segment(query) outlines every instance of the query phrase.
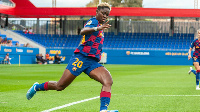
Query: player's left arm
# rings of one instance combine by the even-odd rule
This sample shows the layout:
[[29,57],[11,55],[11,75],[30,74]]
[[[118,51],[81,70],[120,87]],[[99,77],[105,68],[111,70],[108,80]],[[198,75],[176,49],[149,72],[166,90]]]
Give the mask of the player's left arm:
[[107,22],[100,26],[96,27],[85,27],[81,30],[80,34],[83,35],[87,35],[92,33],[93,32],[103,30],[111,27],[111,25],[107,23],[110,21],[107,21]]

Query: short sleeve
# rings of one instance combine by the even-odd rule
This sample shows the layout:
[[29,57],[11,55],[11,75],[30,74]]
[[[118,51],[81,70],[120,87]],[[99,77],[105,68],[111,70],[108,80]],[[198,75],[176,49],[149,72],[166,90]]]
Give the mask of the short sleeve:
[[193,48],[194,46],[195,41],[194,40],[191,44],[190,48]]
[[93,27],[97,27],[98,23],[97,20],[93,19],[92,19],[88,20],[88,21],[85,25],[84,27],[88,27],[92,28]]

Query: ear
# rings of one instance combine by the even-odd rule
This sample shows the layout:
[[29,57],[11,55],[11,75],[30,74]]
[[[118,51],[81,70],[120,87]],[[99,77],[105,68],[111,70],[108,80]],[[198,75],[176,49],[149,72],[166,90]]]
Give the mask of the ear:
[[97,14],[99,10],[97,8],[96,10],[96,14]]

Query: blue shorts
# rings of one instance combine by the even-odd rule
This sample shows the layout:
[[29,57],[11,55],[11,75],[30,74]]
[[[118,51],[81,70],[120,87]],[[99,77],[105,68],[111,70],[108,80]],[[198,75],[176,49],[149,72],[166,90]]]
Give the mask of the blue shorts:
[[74,53],[70,60],[66,68],[67,69],[74,75],[77,76],[81,74],[83,72],[87,74],[89,77],[89,73],[96,68],[101,67],[102,65],[98,63],[98,61],[93,58],[85,56],[84,55],[80,53],[76,53],[75,55]]
[[192,57],[193,61],[194,62],[198,62],[199,63],[200,62],[200,58]]

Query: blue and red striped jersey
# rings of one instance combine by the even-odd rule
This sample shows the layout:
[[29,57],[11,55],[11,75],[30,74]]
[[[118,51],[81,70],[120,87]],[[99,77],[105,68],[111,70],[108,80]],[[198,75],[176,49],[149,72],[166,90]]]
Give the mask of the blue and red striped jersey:
[[191,48],[195,47],[195,51],[193,53],[193,57],[200,58],[200,41],[197,39],[193,40],[193,41],[191,45]]
[[[74,53],[78,53],[78,52],[86,56],[93,57],[97,59],[99,62],[101,59],[101,55],[103,44],[104,39],[104,35],[103,30],[99,30],[101,31],[96,31],[90,34],[84,36],[82,37],[86,40],[81,42],[83,43],[79,45],[74,52]],[[91,27],[89,28],[96,27],[101,26],[101,25],[96,18],[97,17],[92,17],[94,18],[89,19],[85,25],[83,26],[86,27]]]

